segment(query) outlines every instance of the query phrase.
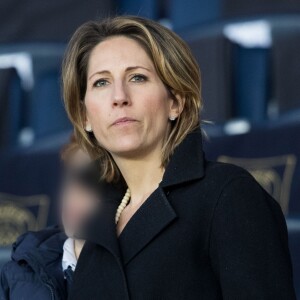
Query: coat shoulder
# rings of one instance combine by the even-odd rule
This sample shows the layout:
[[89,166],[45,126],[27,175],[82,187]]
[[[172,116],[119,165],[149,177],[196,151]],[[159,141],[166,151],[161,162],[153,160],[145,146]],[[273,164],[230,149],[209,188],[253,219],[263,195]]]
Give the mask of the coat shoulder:
[[236,165],[231,164],[227,163],[212,161],[206,161],[205,166],[205,172],[207,177],[211,176],[215,178],[217,180],[224,181],[226,182],[234,179],[240,177],[245,177],[249,178],[254,179],[252,175],[245,169]]
[[201,189],[202,193],[205,189],[209,195],[208,199],[212,200],[213,199],[217,200],[221,194],[225,191],[238,184],[239,181],[245,181],[252,187],[256,186],[260,187],[252,175],[246,170],[238,166],[231,164],[219,162],[211,161],[205,161],[205,174],[203,178],[199,182],[202,188]]
[[66,237],[59,227],[53,226],[36,232],[32,231],[27,232],[20,236],[13,245],[12,250],[12,259],[17,260],[24,256],[24,254],[37,249],[40,248],[46,249],[54,247],[55,248],[62,248],[63,242],[65,241]]
[[276,209],[281,211],[279,204],[264,189],[248,171],[238,166],[231,164],[219,162],[214,162],[208,161],[206,164],[206,181],[211,183],[215,188],[218,192],[217,203],[222,198],[227,195],[231,195],[231,203],[234,199],[240,203],[251,201],[252,203],[264,201],[268,202],[272,206]]
[[27,274],[31,274],[33,272],[28,268],[27,272],[26,269],[25,267],[24,269],[24,265],[17,263],[19,262],[14,261],[10,261],[3,265],[3,266],[1,269],[1,280],[4,281],[4,280],[8,282],[22,280],[25,278],[27,279]]

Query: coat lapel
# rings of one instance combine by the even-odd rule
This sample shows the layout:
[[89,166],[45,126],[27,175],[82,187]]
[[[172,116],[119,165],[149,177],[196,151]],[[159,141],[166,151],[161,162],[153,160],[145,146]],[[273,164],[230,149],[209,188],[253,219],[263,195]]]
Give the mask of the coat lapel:
[[188,135],[185,139],[175,150],[166,169],[163,179],[158,188],[144,203],[129,221],[121,234],[119,238],[120,247],[122,251],[123,262],[127,265],[134,257],[169,225],[177,218],[176,214],[164,191],[176,185],[204,177],[204,162],[202,146],[202,136],[200,130],[196,130]]
[[102,205],[94,218],[89,223],[81,237],[102,246],[112,253],[118,259],[123,259],[124,264],[128,263],[145,247],[170,224],[178,217],[166,196],[165,191],[172,187],[182,183],[198,179],[204,176],[204,160],[202,148],[202,136],[200,130],[196,130],[188,135],[185,139],[175,150],[166,169],[163,179],[159,186],[132,217],[129,221],[118,239],[116,232],[116,227],[114,221],[115,214],[118,206],[126,190],[126,185],[123,178],[118,185],[106,183],[97,181],[96,185],[101,195]]
[[143,204],[140,208],[129,221],[119,237],[120,248],[122,249],[122,253],[123,263],[126,264],[132,259],[153,239],[165,228],[178,217],[167,199],[163,190],[160,186]]

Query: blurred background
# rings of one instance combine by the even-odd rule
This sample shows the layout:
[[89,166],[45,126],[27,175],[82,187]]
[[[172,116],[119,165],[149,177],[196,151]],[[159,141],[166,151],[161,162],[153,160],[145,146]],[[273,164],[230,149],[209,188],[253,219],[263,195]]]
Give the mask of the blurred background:
[[1,0],[0,5],[0,265],[9,258],[11,244],[20,234],[28,230],[38,230],[57,222],[57,199],[60,176],[59,150],[68,140],[72,129],[65,113],[61,97],[60,83],[61,63],[66,44],[77,27],[88,20],[123,14],[138,15],[156,20],[178,33],[190,46],[200,66],[202,76],[204,107],[203,120],[210,121],[202,124],[207,136],[204,143],[207,158],[237,164],[249,170],[266,190],[279,202],[286,217],[297,292],[300,298],[300,4],[300,0],[254,0],[250,1],[216,0],[147,0],[141,1],[135,0],[54,0],[50,1],[30,0]]

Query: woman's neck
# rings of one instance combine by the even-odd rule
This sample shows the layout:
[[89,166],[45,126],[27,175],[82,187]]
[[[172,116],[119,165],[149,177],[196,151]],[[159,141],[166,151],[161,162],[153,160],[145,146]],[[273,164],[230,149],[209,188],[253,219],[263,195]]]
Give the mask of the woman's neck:
[[130,206],[138,206],[157,188],[163,177],[164,172],[164,168],[161,167],[161,155],[150,155],[152,156],[140,159],[131,159],[119,158],[115,157],[115,160],[129,188],[131,193],[131,197]]

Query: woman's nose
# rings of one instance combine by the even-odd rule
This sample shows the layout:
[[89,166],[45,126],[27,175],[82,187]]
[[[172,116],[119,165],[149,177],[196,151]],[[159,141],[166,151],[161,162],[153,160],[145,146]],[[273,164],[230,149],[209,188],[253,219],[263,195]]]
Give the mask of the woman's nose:
[[130,104],[130,101],[127,93],[126,88],[122,82],[117,82],[114,84],[113,99],[113,105],[116,106],[126,106]]

